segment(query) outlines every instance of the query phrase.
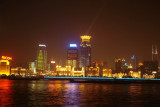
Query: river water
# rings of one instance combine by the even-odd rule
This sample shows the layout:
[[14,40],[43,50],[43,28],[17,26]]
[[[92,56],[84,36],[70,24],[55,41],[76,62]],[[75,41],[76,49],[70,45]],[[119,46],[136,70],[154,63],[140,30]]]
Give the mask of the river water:
[[69,81],[55,80],[39,80],[35,81],[21,80],[10,80],[0,79],[0,107],[29,107],[58,106],[83,106],[88,107],[88,106],[92,107],[97,106],[108,106],[108,107],[112,106],[125,107],[125,106],[130,107],[142,107],[151,106],[156,107],[154,106],[160,107],[160,84],[110,84],[88,83],[70,83]]

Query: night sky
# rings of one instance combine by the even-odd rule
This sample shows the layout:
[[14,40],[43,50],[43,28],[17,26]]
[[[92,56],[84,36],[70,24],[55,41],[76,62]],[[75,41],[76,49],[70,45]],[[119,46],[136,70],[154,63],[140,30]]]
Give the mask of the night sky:
[[66,51],[69,43],[80,43],[80,36],[87,34],[92,36],[92,61],[107,61],[109,65],[113,65],[115,58],[121,57],[130,58],[134,53],[140,61],[151,60],[151,52],[152,44],[157,44],[159,50],[160,46],[160,8],[158,0],[91,0],[0,0],[0,55],[7,55],[13,57],[13,63],[17,66],[27,66],[29,61],[35,61],[39,42],[47,45],[48,55],[48,59],[52,58],[59,62],[61,58],[63,62],[66,56]]

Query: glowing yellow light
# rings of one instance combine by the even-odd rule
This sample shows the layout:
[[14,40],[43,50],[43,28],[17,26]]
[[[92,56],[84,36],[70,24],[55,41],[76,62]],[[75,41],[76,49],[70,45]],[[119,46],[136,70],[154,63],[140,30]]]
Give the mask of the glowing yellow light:
[[122,60],[123,61],[125,61],[124,57]]
[[[7,60],[0,60],[0,75],[5,74],[6,75],[10,75],[10,62]],[[2,64],[3,63],[5,64]]]
[[122,61],[120,60],[122,59],[118,58],[114,60],[116,61],[114,62],[117,62]]
[[51,61],[51,63],[55,63],[55,61]]
[[141,62],[137,65],[142,66],[143,66],[143,63]]
[[133,73],[133,71],[130,71],[130,73]]
[[12,60],[12,57],[4,56],[0,57],[4,60]]
[[134,67],[131,65],[129,65],[128,68],[131,69]]
[[91,36],[85,35],[79,37],[82,39],[82,42],[90,42]]
[[7,60],[0,60],[0,62],[6,62],[6,65],[9,65],[11,63]]
[[16,71],[14,70],[18,70],[18,68],[11,68],[11,70]]

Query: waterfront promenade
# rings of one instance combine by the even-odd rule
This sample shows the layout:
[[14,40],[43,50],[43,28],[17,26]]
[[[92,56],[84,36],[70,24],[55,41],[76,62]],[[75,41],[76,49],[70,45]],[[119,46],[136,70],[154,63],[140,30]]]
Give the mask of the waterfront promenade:
[[115,78],[101,77],[62,77],[48,76],[44,76],[44,79],[55,80],[70,80],[70,82],[85,82],[89,83],[87,82],[104,83],[160,83],[160,79],[152,79],[138,78]]

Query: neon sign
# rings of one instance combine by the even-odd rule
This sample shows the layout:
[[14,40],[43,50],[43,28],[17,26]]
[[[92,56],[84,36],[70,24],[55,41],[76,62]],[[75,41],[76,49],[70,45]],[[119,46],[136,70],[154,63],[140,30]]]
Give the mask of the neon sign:
[[12,57],[4,56],[0,57],[4,60],[12,60]]
[[70,47],[77,47],[77,44],[70,44]]
[[39,44],[40,47],[46,47],[46,45],[44,44]]

